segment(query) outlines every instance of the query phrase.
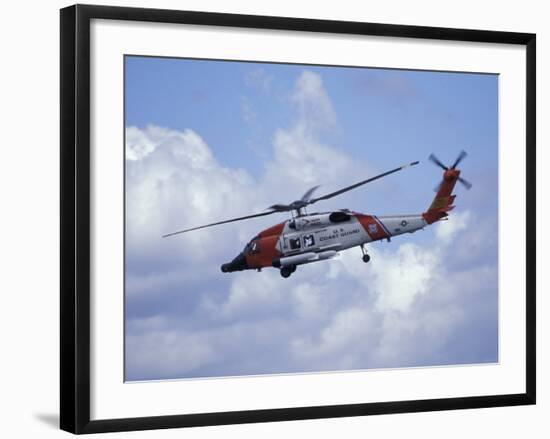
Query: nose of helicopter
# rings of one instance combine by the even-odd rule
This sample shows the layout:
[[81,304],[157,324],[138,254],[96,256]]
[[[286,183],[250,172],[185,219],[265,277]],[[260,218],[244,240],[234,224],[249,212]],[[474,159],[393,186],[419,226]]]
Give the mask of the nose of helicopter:
[[229,272],[240,271],[245,270],[249,268],[247,263],[246,258],[243,252],[240,252],[231,262],[227,263],[221,265],[221,271],[225,273]]

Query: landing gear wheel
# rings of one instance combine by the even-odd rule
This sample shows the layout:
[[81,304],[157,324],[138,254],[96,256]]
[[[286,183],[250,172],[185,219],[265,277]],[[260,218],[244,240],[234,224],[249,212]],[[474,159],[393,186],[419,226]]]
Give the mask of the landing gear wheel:
[[296,265],[292,265],[290,266],[291,270],[291,273],[294,273],[296,271],[297,267]]
[[363,262],[368,263],[370,261],[370,257],[367,253],[364,245],[361,245],[361,250],[363,254],[363,256],[362,258]]
[[293,272],[291,266],[285,266],[280,269],[280,273],[283,278],[289,278],[292,273]]

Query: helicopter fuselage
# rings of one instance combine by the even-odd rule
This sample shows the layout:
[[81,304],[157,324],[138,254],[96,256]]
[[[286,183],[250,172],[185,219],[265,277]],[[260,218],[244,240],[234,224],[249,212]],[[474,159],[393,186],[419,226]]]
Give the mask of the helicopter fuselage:
[[243,251],[232,262],[222,265],[221,269],[225,272],[238,271],[248,269],[261,269],[267,267],[276,267],[295,266],[330,259],[338,255],[339,251],[381,240],[389,240],[394,236],[406,233],[412,233],[423,228],[428,224],[422,214],[416,215],[377,216],[358,213],[345,210],[339,210],[331,212],[303,215],[280,223],[261,232],[246,245]]

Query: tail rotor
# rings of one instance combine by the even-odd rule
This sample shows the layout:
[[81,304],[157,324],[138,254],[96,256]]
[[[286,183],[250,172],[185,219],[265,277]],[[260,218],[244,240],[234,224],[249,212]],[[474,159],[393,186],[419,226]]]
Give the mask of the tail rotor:
[[435,189],[436,195],[427,211],[423,213],[423,217],[426,222],[430,224],[448,217],[450,211],[455,207],[453,203],[456,197],[453,193],[454,188],[457,181],[464,185],[466,189],[470,189],[472,184],[460,176],[461,171],[457,167],[468,154],[462,150],[450,168],[442,163],[434,154],[430,154],[429,159],[437,166],[444,169],[443,178]]
[[433,153],[429,155],[429,160],[433,162],[437,166],[441,168],[445,171],[444,179],[437,187],[436,185],[435,191],[438,192],[442,185],[447,175],[454,175],[461,184],[467,189],[471,189],[472,185],[470,182],[463,178],[458,175],[460,171],[451,173],[447,171],[455,171],[457,166],[467,157],[467,153],[463,150],[462,150],[451,167],[445,166]]

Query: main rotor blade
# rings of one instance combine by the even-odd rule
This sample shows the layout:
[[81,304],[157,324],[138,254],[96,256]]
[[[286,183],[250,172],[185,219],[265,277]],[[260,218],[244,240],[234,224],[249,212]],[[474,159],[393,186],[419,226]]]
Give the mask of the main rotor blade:
[[432,153],[431,155],[430,153],[429,160],[431,161],[444,170],[448,170],[448,168]]
[[192,228],[186,229],[163,235],[162,237],[164,238],[175,235],[187,232],[205,228],[217,225],[233,222],[264,216],[273,214],[278,212],[275,210],[271,211],[245,216],[217,222]]
[[268,209],[270,209],[275,212],[284,212],[293,210],[292,206],[284,204],[275,204],[273,205],[268,207]]
[[341,194],[356,188],[360,186],[371,182],[401,170],[411,166],[417,165],[419,162],[418,160],[383,173],[357,183],[339,190],[320,197],[311,199],[308,204],[312,204],[316,202],[321,200],[325,200]]
[[454,163],[451,167],[450,169],[455,169],[458,165],[467,155],[467,153],[463,150],[462,150]]
[[321,186],[317,185],[308,190],[301,198],[301,201],[308,202],[315,191],[317,189]]

